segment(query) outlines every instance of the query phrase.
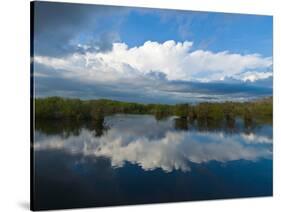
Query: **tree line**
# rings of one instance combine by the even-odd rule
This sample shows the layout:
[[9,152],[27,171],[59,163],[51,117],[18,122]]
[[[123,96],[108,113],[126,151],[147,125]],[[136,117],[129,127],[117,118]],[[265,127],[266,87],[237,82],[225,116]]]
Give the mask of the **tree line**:
[[178,104],[174,105],[160,104],[147,104],[124,102],[104,99],[92,100],[86,100],[57,97],[49,97],[45,98],[35,98],[35,119],[47,119],[51,120],[56,119],[63,119],[100,121],[106,116],[116,114],[149,114],[154,115],[157,120],[163,119],[168,116],[174,115],[180,118],[186,119],[191,122],[196,120],[198,122],[205,123],[218,123],[225,121],[231,124],[238,117],[243,119],[245,124],[251,124],[253,121],[272,124],[273,104],[272,97],[270,97],[254,101],[242,102],[229,102],[214,103],[206,102],[195,104]]

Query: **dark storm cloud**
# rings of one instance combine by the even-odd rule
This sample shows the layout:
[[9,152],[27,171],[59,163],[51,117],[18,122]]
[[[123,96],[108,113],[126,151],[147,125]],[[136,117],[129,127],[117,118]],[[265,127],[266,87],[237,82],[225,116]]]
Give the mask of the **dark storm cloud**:
[[190,92],[206,94],[221,95],[231,94],[248,95],[261,95],[272,94],[272,87],[269,87],[268,84],[272,84],[272,79],[270,76],[270,78],[254,81],[256,82],[249,82],[237,81],[232,83],[228,82],[228,83],[221,81],[223,82],[194,82],[176,81],[170,82],[167,87],[168,88],[163,87],[163,90],[173,93],[174,92],[179,92],[181,93]]
[[[83,53],[83,51],[106,51],[111,50],[113,42],[119,39],[118,34],[114,31],[119,22],[124,14],[126,13],[127,9],[123,8],[116,9],[115,7],[107,6],[101,6],[81,4],[77,4],[50,2],[34,2],[34,40],[35,54],[37,55],[60,56],[77,52]],[[105,13],[108,16],[113,16],[113,22],[104,21]],[[77,45],[77,41],[87,45],[87,48],[82,47]],[[109,25],[107,27],[103,25]]]
[[92,99],[110,99],[114,100],[131,102],[150,103],[156,103],[154,102],[163,103],[174,103],[168,97],[164,98],[161,96],[152,96],[144,92],[143,89],[126,85],[118,85],[103,83],[83,83],[83,82],[71,79],[67,79],[58,76],[46,77],[38,76],[40,77],[35,77],[35,97],[60,96],[69,98]]
[[272,87],[268,86],[272,81],[272,77],[254,82],[249,82],[235,81],[231,83],[217,82],[201,83],[203,82],[171,81],[167,80],[165,75],[156,71],[152,71],[142,78],[134,80],[133,82],[128,81],[114,82],[101,82],[91,81],[87,82],[72,78],[67,78],[62,74],[66,70],[51,70],[44,66],[36,64],[37,71],[35,77],[35,97],[56,96],[61,96],[71,98],[94,99],[103,98],[122,101],[148,103],[166,103],[170,104],[187,102],[192,103],[206,101],[244,100],[272,95]]

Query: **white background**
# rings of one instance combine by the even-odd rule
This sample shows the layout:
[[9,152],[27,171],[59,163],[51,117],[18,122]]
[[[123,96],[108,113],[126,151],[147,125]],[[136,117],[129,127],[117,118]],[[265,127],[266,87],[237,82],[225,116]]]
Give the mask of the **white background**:
[[[29,118],[29,53],[29,0],[20,0],[2,0],[0,10],[1,20],[0,43],[0,93],[1,91],[0,114],[1,131],[0,139],[0,211],[27,211],[29,207],[29,170],[29,149],[30,145],[29,128],[30,121]],[[280,99],[280,89],[281,85],[280,70],[281,49],[280,40],[281,14],[279,1],[269,0],[184,0],[114,0],[68,0],[74,2],[107,4],[182,9],[208,11],[214,11],[244,13],[274,15],[274,197],[227,200],[192,202],[135,206],[112,207],[93,209],[95,208],[76,210],[74,211],[105,211],[128,212],[132,210],[139,212],[144,210],[148,212],[157,210],[168,211],[229,211],[276,211],[278,204],[281,200],[280,196],[281,182],[280,170],[281,166],[280,161],[280,138],[281,128],[280,121],[280,110],[281,106]]]

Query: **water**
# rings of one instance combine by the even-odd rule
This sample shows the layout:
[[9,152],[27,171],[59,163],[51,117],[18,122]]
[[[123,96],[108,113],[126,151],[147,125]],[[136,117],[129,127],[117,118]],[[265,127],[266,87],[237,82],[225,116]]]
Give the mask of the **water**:
[[272,196],[272,125],[257,125],[245,128],[240,120],[236,120],[235,126],[201,126],[197,123],[192,124],[172,116],[158,121],[151,115],[116,115],[107,117],[99,122],[74,123],[70,122],[37,122],[36,126],[34,147],[35,153],[35,209],[54,209],[132,204],[154,203],[229,198],[264,196]]

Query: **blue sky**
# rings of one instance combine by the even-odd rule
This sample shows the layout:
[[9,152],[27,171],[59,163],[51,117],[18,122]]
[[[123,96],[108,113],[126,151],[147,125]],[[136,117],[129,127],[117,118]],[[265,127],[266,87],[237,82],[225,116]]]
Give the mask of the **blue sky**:
[[41,2],[36,2],[34,14],[34,58],[35,95],[40,97],[51,96],[60,96],[86,99],[107,98],[125,101],[170,103],[207,101],[223,101],[227,100],[242,101],[249,99],[272,95],[272,16],[265,16],[172,10],[104,6],[76,4]]
[[121,39],[130,46],[142,45],[147,40],[153,40],[161,42],[172,39],[177,41],[192,40],[195,44],[194,48],[202,48],[217,52],[227,50],[238,53],[259,53],[265,56],[272,56],[272,16],[264,16],[217,13],[196,12],[182,11],[171,11],[174,13],[165,19],[161,18],[165,12],[170,14],[169,10],[158,12],[152,12],[149,14],[144,15],[136,10],[133,10],[128,16],[121,29],[120,30]]

